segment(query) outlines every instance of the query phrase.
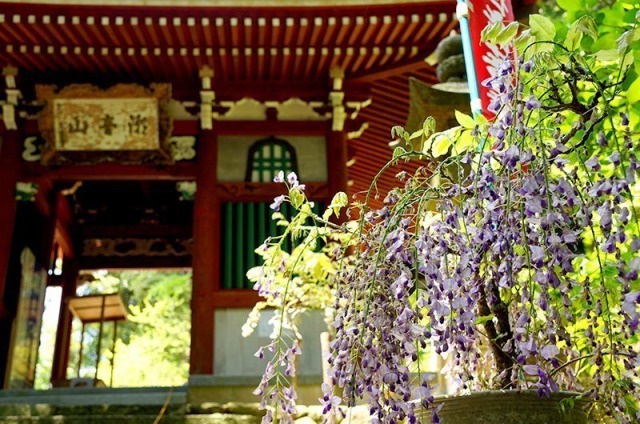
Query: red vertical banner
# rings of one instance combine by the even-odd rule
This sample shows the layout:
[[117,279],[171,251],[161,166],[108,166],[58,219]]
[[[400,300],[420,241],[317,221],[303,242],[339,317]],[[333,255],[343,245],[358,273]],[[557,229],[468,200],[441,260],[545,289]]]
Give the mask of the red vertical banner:
[[501,21],[507,23],[514,20],[514,15],[511,3],[511,0],[467,0],[469,7],[469,22],[475,67],[483,113],[491,115],[487,108],[489,103],[496,93],[481,84],[482,82],[494,74],[496,69],[504,59],[512,53],[511,47],[500,48],[496,45],[488,44],[481,41],[481,31],[489,24]]

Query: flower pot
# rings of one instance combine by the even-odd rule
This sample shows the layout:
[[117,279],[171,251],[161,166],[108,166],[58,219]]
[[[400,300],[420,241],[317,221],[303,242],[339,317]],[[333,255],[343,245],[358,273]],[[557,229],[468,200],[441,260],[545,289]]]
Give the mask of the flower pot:
[[[564,413],[561,409],[561,400],[579,395],[575,393],[563,392],[552,394],[551,398],[539,398],[535,390],[521,391],[504,391],[491,391],[475,392],[468,395],[444,396],[436,398],[434,403],[435,407],[444,404],[438,413],[439,419],[445,424],[555,424],[580,424],[592,422],[589,418],[587,411],[589,403],[586,399],[575,400],[574,407]],[[429,422],[425,419],[421,422]]]

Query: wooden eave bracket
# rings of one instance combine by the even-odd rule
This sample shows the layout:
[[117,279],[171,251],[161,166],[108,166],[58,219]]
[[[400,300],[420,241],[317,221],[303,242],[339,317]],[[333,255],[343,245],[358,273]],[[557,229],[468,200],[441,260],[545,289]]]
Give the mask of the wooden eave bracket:
[[[332,90],[329,94],[329,105],[332,109],[332,131],[344,131],[346,119],[355,120],[358,116],[361,110],[369,106],[372,102],[371,96],[363,101],[345,101],[345,93],[343,89],[344,77],[344,73],[342,69],[338,68],[332,68],[330,72],[330,77],[332,80]],[[360,129],[355,133],[350,135],[350,138],[358,138],[366,128],[363,124]]]
[[18,69],[11,66],[7,66],[3,68],[2,73],[5,83],[6,100],[0,102],[1,107],[2,105],[2,118],[6,129],[11,130],[17,130],[16,115],[16,109],[19,99],[22,95],[16,84],[16,76],[18,73]]
[[348,132],[347,135],[347,139],[351,140],[359,138],[364,132],[365,130],[369,128],[369,123],[367,122],[362,122],[359,128],[353,131]]

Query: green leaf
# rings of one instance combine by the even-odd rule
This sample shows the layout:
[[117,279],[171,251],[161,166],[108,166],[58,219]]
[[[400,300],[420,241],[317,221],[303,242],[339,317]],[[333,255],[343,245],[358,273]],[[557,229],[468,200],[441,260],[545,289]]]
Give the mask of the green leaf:
[[560,402],[560,408],[562,412],[566,414],[567,413],[571,411],[574,407],[575,402],[574,398],[570,397],[563,399]]
[[638,102],[640,102],[640,76],[636,77],[635,81],[632,83],[627,91],[627,99],[629,103],[630,104],[634,104]]
[[620,55],[624,54],[624,53],[629,46],[630,43],[633,37],[633,31],[631,30],[627,30],[629,31],[626,31],[616,40],[618,44],[618,51]]
[[529,22],[533,35],[540,41],[553,41],[556,31],[552,21],[544,16],[539,14],[531,14]]
[[564,10],[569,11],[574,11],[582,9],[584,6],[583,1],[579,0],[556,0],[557,5]]
[[391,130],[391,138],[395,139],[399,138],[403,139],[407,136],[405,136],[406,132],[404,128],[401,126],[393,126]]
[[472,135],[471,130],[464,130],[457,139],[454,146],[455,152],[459,154],[465,152],[473,143],[474,139]]
[[464,128],[474,128],[476,124],[475,123],[474,119],[470,116],[463,113],[457,110],[455,110],[455,116],[458,123]]
[[425,120],[422,127],[425,137],[429,137],[430,136],[435,132],[436,124],[435,120],[432,116],[428,116]]
[[[348,197],[346,193],[342,192],[337,192],[334,196],[328,208],[330,214],[332,210],[336,217],[339,216],[339,212],[341,208],[347,206],[349,201],[348,202]],[[326,211],[323,217],[326,221],[325,215],[326,217]]]
[[435,138],[431,147],[431,152],[434,157],[438,157],[443,155],[447,153],[452,144],[452,140],[448,136],[446,133],[435,134]]
[[571,50],[575,50],[579,46],[583,36],[583,32],[579,29],[577,25],[577,20],[569,29],[566,36],[564,44],[567,48]]
[[599,50],[595,55],[595,56],[598,60],[606,62],[609,61],[617,61],[620,56],[617,49],[608,49],[604,50]]
[[512,22],[501,30],[495,38],[495,42],[498,44],[503,45],[507,44],[517,35],[519,27],[519,23],[517,22]]
[[289,196],[291,204],[295,209],[299,209],[303,203],[305,199],[305,196],[299,189],[293,188],[289,191]]
[[598,36],[598,30],[597,25],[595,21],[592,17],[588,15],[584,15],[574,23],[574,24],[578,30],[592,38],[594,40],[596,40]]
[[396,147],[393,152],[393,154],[392,158],[395,159],[401,156],[406,153],[407,153],[405,149],[402,147]]
[[483,114],[479,113],[478,113],[474,115],[474,120],[479,126],[483,126],[488,124],[488,120],[487,119]]
[[495,315],[491,314],[489,315],[476,317],[475,324],[478,325],[482,325],[489,321],[493,320],[494,316]]
[[420,129],[412,133],[411,134],[409,138],[411,140],[415,139],[416,138],[422,137],[424,133],[424,130],[422,129]]
[[504,26],[502,22],[498,21],[488,25],[482,30],[481,35],[481,41],[486,42],[494,42],[495,39],[502,30]]
[[514,44],[515,47],[517,51],[522,52],[531,42],[535,41],[535,37],[532,36],[532,33],[530,29],[529,29],[522,31],[519,36],[515,39]]

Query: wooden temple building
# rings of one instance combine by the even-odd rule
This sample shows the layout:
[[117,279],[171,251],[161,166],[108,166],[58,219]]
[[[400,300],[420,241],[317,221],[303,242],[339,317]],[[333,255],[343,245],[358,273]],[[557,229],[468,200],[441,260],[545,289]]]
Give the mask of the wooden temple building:
[[[96,269],[191,268],[193,273],[190,369],[190,385],[222,382],[216,376],[236,378],[229,351],[242,336],[225,330],[259,300],[243,274],[258,261],[253,251],[271,231],[269,204],[284,188],[271,180],[279,169],[297,172],[311,199],[320,205],[340,190],[356,195],[366,189],[379,168],[390,158],[389,129],[407,122],[409,77],[435,83],[435,69],[424,61],[442,38],[457,28],[454,0],[408,1],[377,0],[313,1],[276,0],[254,1],[23,1],[0,1],[0,104],[2,111],[0,122],[0,381],[5,389],[33,385],[33,335],[40,331],[44,286],[61,285],[64,299],[75,296],[79,273]],[[51,379],[55,386],[68,380],[71,314],[62,303]],[[377,184],[383,193],[396,183],[391,174]]]

